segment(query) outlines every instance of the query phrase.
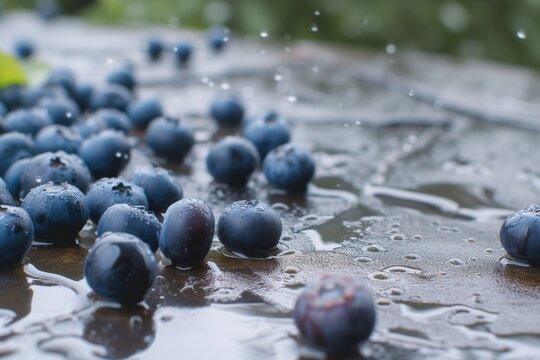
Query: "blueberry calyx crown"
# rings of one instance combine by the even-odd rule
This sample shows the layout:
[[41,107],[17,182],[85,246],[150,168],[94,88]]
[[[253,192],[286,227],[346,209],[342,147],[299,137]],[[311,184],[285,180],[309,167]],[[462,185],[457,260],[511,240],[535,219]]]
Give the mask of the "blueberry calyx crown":
[[58,156],[51,158],[50,162],[50,166],[54,168],[61,167],[67,167],[67,163],[61,158]]
[[132,187],[130,185],[126,185],[122,182],[119,182],[112,187],[112,190],[115,191],[122,193],[129,193],[132,191]]

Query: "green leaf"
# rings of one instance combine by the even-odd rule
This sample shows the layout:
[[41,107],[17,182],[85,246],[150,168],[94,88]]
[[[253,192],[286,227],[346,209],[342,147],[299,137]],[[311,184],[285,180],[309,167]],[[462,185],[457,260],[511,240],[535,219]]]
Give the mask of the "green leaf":
[[10,56],[4,53],[0,53],[0,89],[10,86],[15,85],[25,85],[27,82],[27,78],[22,66],[17,60]]

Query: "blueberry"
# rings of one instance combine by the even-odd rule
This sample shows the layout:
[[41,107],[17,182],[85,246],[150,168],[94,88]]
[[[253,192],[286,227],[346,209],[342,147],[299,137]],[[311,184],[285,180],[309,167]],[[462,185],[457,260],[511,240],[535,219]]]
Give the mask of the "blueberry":
[[215,119],[220,126],[238,126],[242,124],[243,119],[245,110],[243,105],[234,95],[229,97],[217,98],[213,101],[211,105],[210,112],[211,116]]
[[145,50],[149,60],[152,61],[156,61],[160,59],[162,55],[164,47],[163,43],[160,40],[156,39],[148,39],[146,45]]
[[80,138],[86,139],[92,136],[92,135],[96,135],[103,131],[107,129],[107,125],[104,120],[100,117],[94,117],[92,116],[72,126],[72,129],[82,137]]
[[21,159],[33,156],[34,152],[34,142],[29,136],[19,133],[10,133],[6,134],[0,135],[0,176],[3,176],[9,167],[17,161]]
[[129,133],[132,127],[130,120],[126,114],[120,111],[113,109],[101,109],[92,114],[86,121],[90,123],[90,124],[94,123],[98,124],[97,128],[105,129],[107,128],[119,131],[125,134]]
[[8,111],[12,111],[22,106],[22,101],[24,88],[18,85],[9,86],[0,90],[0,100],[3,104],[8,110]]
[[29,110],[23,109],[13,111],[6,116],[3,122],[4,129],[9,132],[14,131],[34,136],[44,127],[52,124],[52,120],[46,111],[42,109],[33,109]]
[[1,101],[0,103],[0,118],[4,117],[8,112],[7,108]]
[[58,99],[52,98],[44,98],[39,101],[38,107],[46,110],[53,123],[61,125],[69,126],[75,122],[78,118],[80,114],[80,111],[76,103],[69,99],[64,98]]
[[66,182],[76,187],[83,193],[87,191],[90,185],[92,178],[89,170],[82,160],[77,155],[60,152],[49,152],[38,155],[32,158],[22,171],[21,176],[21,198],[23,198],[29,193],[31,189],[49,182],[54,181]]
[[126,167],[129,162],[131,153],[131,147],[127,138],[120,132],[109,130],[105,130],[98,134],[91,137],[83,142],[79,150],[79,155],[87,165],[95,178],[108,177],[115,177]]
[[216,52],[222,51],[227,43],[229,39],[228,29],[226,29],[220,26],[215,26],[210,29],[208,35],[208,42],[212,50]]
[[14,205],[16,205],[12,195],[7,185],[4,180],[0,178],[0,205],[16,206]]
[[90,109],[93,111],[104,108],[110,108],[119,110],[125,112],[131,100],[131,93],[125,88],[121,86],[117,85],[108,85],[107,87],[94,91],[90,103]]
[[87,255],[84,265],[84,272],[87,282],[96,294],[105,298],[128,305],[135,304],[141,301],[155,281],[158,274],[158,268],[154,257],[148,245],[133,235],[122,233],[108,233],[98,239]]
[[24,209],[16,207],[2,205],[0,208],[0,267],[11,266],[20,263],[31,247],[34,237],[34,229],[32,221],[27,213]]
[[167,117],[162,117],[152,122],[146,132],[145,139],[147,143],[153,151],[158,157],[163,157],[173,161],[182,161],[192,148],[195,142],[193,131],[188,127],[183,124],[181,120]]
[[263,163],[263,171],[268,181],[277,188],[285,190],[289,192],[301,192],[306,190],[308,184],[314,176],[315,172],[315,163],[310,152],[304,148],[296,144],[286,144],[278,147],[270,152],[265,159]]
[[256,146],[262,159],[272,150],[290,141],[290,131],[284,120],[275,112],[270,111],[263,115],[254,119],[247,124],[244,130],[244,136]]
[[280,216],[268,205],[257,200],[246,201],[245,200],[235,202],[224,209],[218,222],[218,239],[227,247],[234,250],[247,251],[262,251],[270,249],[277,246],[282,232],[282,224]]
[[145,129],[153,120],[162,116],[163,112],[160,102],[156,99],[148,99],[132,102],[129,106],[127,112],[132,124],[141,129]]
[[60,244],[73,243],[88,220],[89,214],[87,202],[84,194],[76,187],[64,182],[55,181],[34,188],[27,194],[22,203],[22,208],[27,211],[34,224],[35,236],[36,240],[47,243]]
[[144,191],[149,203],[149,209],[157,213],[164,213],[170,205],[177,201],[182,199],[183,195],[183,190],[181,185],[171,172],[162,168],[148,168],[146,169],[142,169],[132,174],[129,179],[130,182],[141,187]]
[[226,137],[214,146],[208,154],[206,161],[207,168],[209,172],[213,177],[216,182],[223,183],[234,186],[244,186],[247,182],[252,174],[259,165],[259,156],[256,148],[252,143],[242,138],[236,137]]
[[118,85],[123,87],[130,91],[133,91],[136,85],[136,81],[133,72],[126,68],[120,68],[115,70],[108,74],[106,81],[109,84]]
[[154,253],[158,249],[159,235],[161,228],[161,224],[154,214],[145,210],[143,206],[135,206],[127,204],[115,204],[107,209],[103,214],[100,219],[97,226],[97,235],[100,236],[107,232],[120,232],[132,234],[146,243]]
[[89,84],[81,84],[76,86],[75,91],[73,98],[79,107],[82,112],[87,111],[90,107],[92,97],[95,90],[93,86]]
[[18,41],[17,41],[14,48],[14,52],[16,56],[20,59],[27,59],[32,57],[35,51],[35,49],[33,43],[28,40],[22,39]]
[[64,68],[55,68],[51,73],[46,83],[47,86],[52,87],[59,87],[65,90],[66,94],[68,94],[71,98],[75,98],[77,92],[77,88],[76,79],[74,74],[71,70]]
[[500,242],[510,257],[520,260],[535,264],[540,263],[540,205],[533,204],[522,210],[517,211],[507,217],[502,224],[500,231]]
[[164,256],[171,260],[172,264],[181,267],[194,267],[200,264],[204,260],[210,249],[215,228],[215,222],[213,213],[209,206],[200,200],[194,199],[183,199],[171,205],[165,214],[159,241],[159,247]]
[[173,51],[176,59],[177,64],[181,66],[185,66],[189,61],[192,55],[193,49],[192,45],[191,45],[187,43],[181,43],[173,47]]
[[21,107],[28,108],[37,107],[41,101],[45,99],[56,100],[64,100],[70,95],[62,87],[56,86],[43,85],[43,86],[25,88],[21,93]]
[[38,153],[61,151],[63,151],[69,154],[77,154],[82,143],[82,139],[78,133],[74,132],[71,128],[60,125],[49,125],[38,132],[35,139],[35,148]]
[[143,191],[140,187],[120,178],[103,178],[92,185],[87,195],[87,199],[90,213],[90,219],[97,224],[105,211],[110,207],[116,204],[122,204],[139,205],[148,208],[148,201]]
[[373,331],[376,320],[375,304],[369,291],[361,281],[350,276],[345,275],[329,274],[321,277],[318,281],[307,286],[297,300],[294,311],[295,322],[305,342],[310,345],[331,354],[355,354],[358,350],[358,345],[366,341]]
[[24,170],[29,162],[30,162],[31,158],[25,158],[17,161],[9,167],[4,176],[5,182],[11,194],[14,199],[20,199],[21,183],[21,177]]

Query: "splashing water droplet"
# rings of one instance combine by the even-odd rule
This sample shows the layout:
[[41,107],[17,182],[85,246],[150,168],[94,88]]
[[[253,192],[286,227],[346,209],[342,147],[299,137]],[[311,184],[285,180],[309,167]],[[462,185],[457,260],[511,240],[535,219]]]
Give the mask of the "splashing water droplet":
[[295,103],[297,101],[297,97],[293,95],[291,95],[287,97],[287,100],[292,103]]
[[317,25],[314,24],[311,28],[311,31],[314,32],[318,32],[318,30],[319,30]]
[[320,16],[320,11],[318,10],[317,9],[314,13],[315,16]]
[[395,45],[390,43],[386,47],[386,53],[391,55],[396,53],[397,49]]
[[260,37],[263,38],[268,38],[269,36],[268,32],[264,31],[260,33]]
[[523,40],[527,38],[527,32],[526,34],[525,30],[521,29],[516,32],[516,36],[519,40]]

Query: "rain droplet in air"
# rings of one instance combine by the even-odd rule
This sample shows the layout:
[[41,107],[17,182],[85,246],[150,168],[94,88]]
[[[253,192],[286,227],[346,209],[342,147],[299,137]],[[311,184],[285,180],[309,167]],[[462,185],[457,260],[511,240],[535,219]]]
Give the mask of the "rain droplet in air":
[[521,29],[516,32],[516,36],[519,40],[523,40],[527,38],[527,32],[526,34],[525,30]]
[[318,32],[318,30],[319,30],[317,25],[315,24],[311,27],[311,31],[314,32]]
[[260,33],[260,37],[263,38],[268,38],[269,36],[268,32],[264,31]]
[[386,53],[391,55],[396,53],[397,49],[395,45],[391,43],[389,44],[387,44],[386,49]]

